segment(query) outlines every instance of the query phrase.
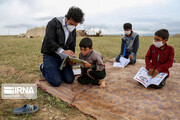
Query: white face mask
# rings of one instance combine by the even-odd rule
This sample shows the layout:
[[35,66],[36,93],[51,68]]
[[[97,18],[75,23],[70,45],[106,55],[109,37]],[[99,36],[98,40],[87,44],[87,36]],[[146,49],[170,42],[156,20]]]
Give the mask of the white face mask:
[[129,31],[124,31],[124,32],[126,35],[130,35],[131,33],[130,29]]
[[155,42],[153,39],[153,44],[158,48],[160,48],[162,45],[163,47],[163,45],[162,41],[158,42]]
[[75,26],[73,25],[68,25],[67,23],[67,30],[68,28],[69,32],[72,32],[75,28]]

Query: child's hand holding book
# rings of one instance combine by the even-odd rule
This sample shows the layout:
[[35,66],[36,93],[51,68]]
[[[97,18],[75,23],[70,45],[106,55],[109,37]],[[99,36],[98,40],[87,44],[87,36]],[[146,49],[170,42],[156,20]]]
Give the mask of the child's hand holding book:
[[156,77],[159,73],[159,72],[156,68],[153,73],[152,78]]
[[159,73],[159,72],[156,68],[155,70],[153,69],[149,69],[147,74],[150,76],[152,76],[152,78],[156,77]]
[[82,65],[86,68],[90,68],[91,66],[91,64],[87,61]]
[[150,76],[152,76],[154,71],[154,69],[149,69],[147,74]]

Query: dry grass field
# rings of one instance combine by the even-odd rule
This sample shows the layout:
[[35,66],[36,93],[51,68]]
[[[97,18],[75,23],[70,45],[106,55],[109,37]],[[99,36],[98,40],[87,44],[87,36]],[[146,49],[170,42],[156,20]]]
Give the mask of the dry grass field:
[[[42,42],[42,38],[31,38],[29,39],[25,38],[21,38],[9,36],[0,36],[0,85],[3,83],[33,83],[39,79],[40,79],[39,74],[40,74],[39,65],[42,61],[42,55],[40,52]],[[38,95],[37,99],[33,100],[8,100],[0,99],[0,120],[9,119],[15,119],[20,120],[18,119],[27,120],[25,119],[34,120],[58,119],[67,120],[91,120],[95,118],[85,115],[75,108],[68,107],[66,103],[61,101],[58,99],[46,93],[39,89],[38,90]],[[121,46],[121,36],[104,36],[102,37],[91,37],[94,43],[93,48],[97,51],[103,54],[104,58],[104,62],[115,57],[119,54]],[[137,59],[144,59],[147,51],[153,40],[153,36],[140,36],[140,44],[138,52]],[[25,104],[33,104],[38,106],[40,110],[34,114],[24,115],[13,115],[13,109],[24,105]],[[180,37],[170,37],[168,43],[175,48],[175,58],[176,62],[180,62]],[[76,57],[78,57],[79,51],[79,42],[83,37],[77,37]]]

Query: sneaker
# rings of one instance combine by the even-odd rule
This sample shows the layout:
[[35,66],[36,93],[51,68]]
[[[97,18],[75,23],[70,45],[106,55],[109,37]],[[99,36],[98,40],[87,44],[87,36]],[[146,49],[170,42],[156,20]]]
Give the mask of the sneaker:
[[44,63],[41,63],[40,66],[40,71],[43,72],[43,69]]
[[174,59],[173,63],[176,63],[176,60]]
[[44,63],[41,63],[40,65],[40,69],[41,73],[40,76],[43,77],[44,77],[43,73],[43,69]]

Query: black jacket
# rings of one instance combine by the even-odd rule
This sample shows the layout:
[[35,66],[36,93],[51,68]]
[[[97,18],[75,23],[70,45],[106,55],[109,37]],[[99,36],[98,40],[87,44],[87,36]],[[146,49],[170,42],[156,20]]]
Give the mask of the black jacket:
[[65,34],[62,26],[60,21],[56,18],[53,18],[52,20],[48,22],[46,29],[46,32],[45,37],[42,44],[41,53],[48,55],[55,56],[56,56],[58,55],[54,52],[57,51],[59,47],[61,47],[65,50],[72,50],[75,54],[76,38],[76,32],[75,28],[71,33],[70,31],[69,36],[65,45]]

